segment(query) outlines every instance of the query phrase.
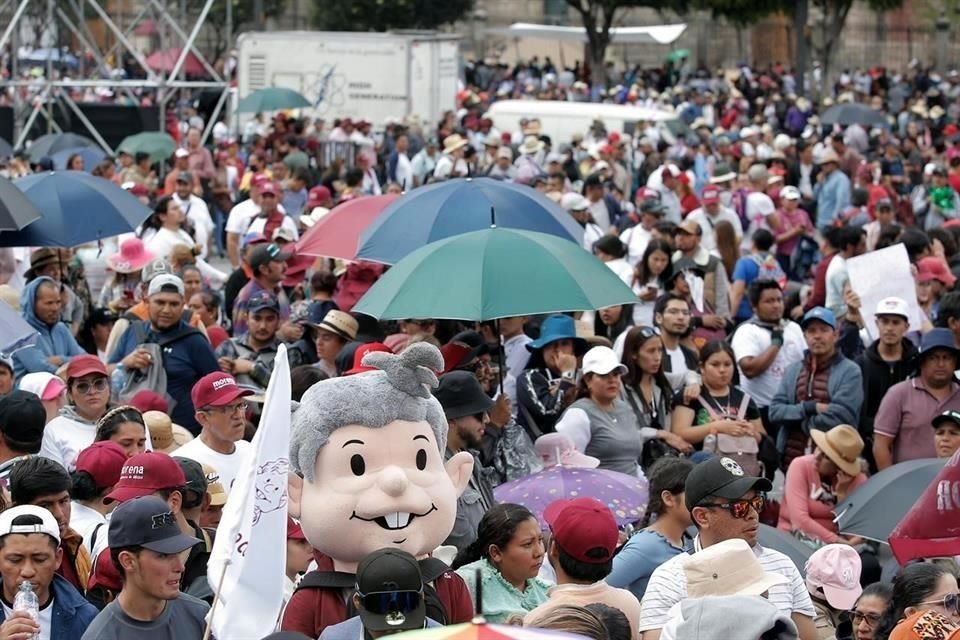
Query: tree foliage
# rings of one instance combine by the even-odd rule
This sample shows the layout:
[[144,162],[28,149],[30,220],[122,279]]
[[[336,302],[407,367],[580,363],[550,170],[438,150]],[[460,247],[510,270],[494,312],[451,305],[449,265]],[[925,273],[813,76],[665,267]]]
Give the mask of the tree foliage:
[[318,29],[337,31],[382,31],[402,29],[433,29],[460,19],[473,9],[474,0],[349,0],[345,1],[325,0],[313,0],[312,25]]

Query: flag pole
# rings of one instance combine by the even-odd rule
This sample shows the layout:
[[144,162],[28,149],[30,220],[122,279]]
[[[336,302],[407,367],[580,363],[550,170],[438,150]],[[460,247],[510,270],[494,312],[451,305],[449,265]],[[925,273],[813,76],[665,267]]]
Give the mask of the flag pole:
[[207,623],[203,636],[203,640],[209,640],[212,628],[215,611],[222,592],[222,588],[227,570],[231,563],[231,559],[227,559],[224,563],[211,606]]

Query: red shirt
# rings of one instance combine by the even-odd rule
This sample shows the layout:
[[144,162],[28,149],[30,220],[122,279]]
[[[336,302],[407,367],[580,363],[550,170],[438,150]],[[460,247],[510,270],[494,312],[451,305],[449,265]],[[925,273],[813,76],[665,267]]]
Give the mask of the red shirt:
[[[343,594],[339,590],[326,588],[307,588],[296,591],[287,604],[281,625],[281,630],[304,633],[311,638],[317,638],[327,626],[343,622],[347,617],[347,609]],[[474,610],[470,594],[462,578],[451,570],[434,581],[433,585],[448,614],[448,625],[468,622],[474,617]],[[315,550],[314,555],[319,571],[333,571],[333,560]]]

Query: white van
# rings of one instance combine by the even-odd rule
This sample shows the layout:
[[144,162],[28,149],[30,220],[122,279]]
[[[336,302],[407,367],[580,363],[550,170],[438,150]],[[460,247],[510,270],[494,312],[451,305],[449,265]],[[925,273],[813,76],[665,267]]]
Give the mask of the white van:
[[585,135],[594,121],[599,119],[603,122],[608,133],[614,131],[633,136],[638,122],[674,123],[679,117],[673,112],[641,107],[613,104],[558,101],[506,100],[493,103],[487,113],[498,130],[512,133],[520,129],[519,122],[521,118],[538,119],[541,124],[541,132],[550,136],[554,145],[570,142],[575,134]]

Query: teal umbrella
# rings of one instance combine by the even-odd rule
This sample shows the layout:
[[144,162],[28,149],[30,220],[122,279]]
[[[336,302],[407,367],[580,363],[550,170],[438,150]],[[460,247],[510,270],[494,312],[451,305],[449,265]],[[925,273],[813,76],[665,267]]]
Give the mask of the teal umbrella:
[[237,108],[238,112],[246,112],[250,113],[309,107],[312,103],[299,93],[291,89],[276,87],[270,87],[255,91],[240,101]]
[[671,51],[667,54],[666,59],[667,62],[670,62],[675,64],[681,61],[690,57],[690,53],[689,49],[679,49]]
[[402,259],[382,276],[359,301],[353,310],[379,319],[434,318],[482,321],[514,316],[589,310],[637,302],[636,297],[628,286],[597,258],[567,239],[538,232],[493,227],[446,238],[419,248]]
[[160,162],[169,159],[177,148],[176,141],[168,134],[164,132],[143,132],[126,137],[118,147],[118,151],[126,152],[132,155],[142,152],[149,154],[151,163]]

